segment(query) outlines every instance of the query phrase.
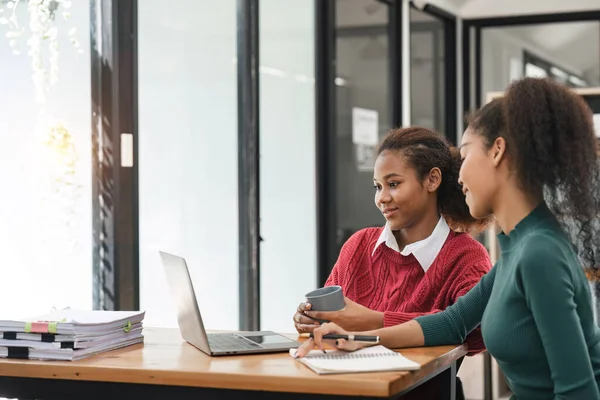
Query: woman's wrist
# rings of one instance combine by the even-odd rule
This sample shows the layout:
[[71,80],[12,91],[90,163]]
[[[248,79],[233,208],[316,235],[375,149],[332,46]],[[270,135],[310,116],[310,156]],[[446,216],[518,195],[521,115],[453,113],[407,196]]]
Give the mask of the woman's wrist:
[[368,330],[372,330],[379,329],[384,327],[384,312],[374,311],[373,311],[367,328]]

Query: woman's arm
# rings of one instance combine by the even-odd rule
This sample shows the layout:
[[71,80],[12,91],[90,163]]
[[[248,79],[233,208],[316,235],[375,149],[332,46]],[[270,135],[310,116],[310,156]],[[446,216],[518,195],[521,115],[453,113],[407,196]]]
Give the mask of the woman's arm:
[[[485,346],[481,335],[481,331],[479,327],[476,328],[468,333],[464,341],[467,343],[469,353],[476,354],[480,352],[485,351]],[[425,313],[412,313],[402,312],[399,317],[404,321],[410,321],[419,317],[435,314],[445,311],[435,309]],[[390,325],[384,324],[384,327],[391,326],[395,325]]]
[[[462,343],[469,332],[479,325],[493,286],[495,275],[495,268],[488,272],[475,287],[453,305],[449,307],[444,311],[435,314],[419,317],[414,320],[395,326],[359,333],[359,334],[380,336],[380,344],[389,348],[397,348],[427,346]],[[298,349],[297,356],[301,357],[306,354],[315,346],[322,348],[322,335],[329,333],[349,333],[334,324],[326,324],[313,331],[314,339],[309,339]],[[358,349],[358,345],[354,342],[339,341],[336,347],[351,351]]]
[[[469,333],[479,325],[491,293],[497,268],[493,267],[488,274],[484,275],[478,284],[465,295],[457,299],[456,303],[439,313],[418,317],[414,320],[421,329],[419,340],[420,344],[410,343],[404,344],[405,329],[409,329],[410,334],[415,334],[413,327],[401,329],[398,336],[392,331],[395,327],[388,328],[391,333],[380,333],[386,329],[379,330],[378,336],[389,338],[383,345],[392,348],[397,348],[418,345],[432,346],[437,345],[463,343]],[[411,322],[397,326],[399,327],[410,324]]]
[[[463,257],[459,257],[452,269],[452,273],[449,279],[449,283],[446,289],[451,302],[447,307],[457,302],[459,298],[465,295],[477,285],[483,277],[490,271],[491,267],[489,258],[483,247],[470,246],[466,248]],[[383,321],[384,327],[392,326],[407,322],[418,317],[427,315],[436,314],[442,311],[442,309],[432,309],[425,312],[407,312],[385,311]],[[470,352],[479,352],[485,350],[481,334],[481,330],[477,327],[467,335],[466,340]]]
[[[354,233],[344,244],[341,249],[337,260],[324,286],[331,286],[338,285],[343,288],[344,293],[347,293],[349,284],[350,277],[354,276],[352,268],[353,268],[352,258],[356,255],[357,251],[366,245],[365,242],[369,240],[369,235],[376,230],[372,228],[367,228]],[[293,318],[295,328],[300,333],[311,332],[320,324],[315,320],[327,318],[316,316],[310,317],[311,306],[302,301],[298,306]]]

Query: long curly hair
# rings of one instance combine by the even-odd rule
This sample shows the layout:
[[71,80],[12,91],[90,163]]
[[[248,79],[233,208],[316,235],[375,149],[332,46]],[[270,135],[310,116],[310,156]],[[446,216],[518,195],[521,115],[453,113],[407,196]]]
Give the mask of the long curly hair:
[[424,127],[409,127],[390,130],[378,148],[378,154],[387,151],[399,152],[415,170],[421,183],[433,168],[439,168],[442,176],[442,181],[438,189],[437,203],[439,212],[446,220],[448,224],[454,231],[465,232],[475,235],[486,229],[491,223],[491,218],[477,220],[471,216],[461,186],[458,182],[458,178],[461,165],[459,150],[454,147],[440,134]]
[[546,203],[557,218],[573,244],[589,279],[597,281],[600,276],[600,228],[598,221],[600,198],[600,171],[596,149],[596,141],[592,112],[584,99],[569,88],[547,78],[527,78],[513,82],[508,88],[504,97],[493,100],[470,117],[469,129],[483,136],[489,146],[501,135],[507,142],[507,153],[522,189],[534,193],[543,193]]

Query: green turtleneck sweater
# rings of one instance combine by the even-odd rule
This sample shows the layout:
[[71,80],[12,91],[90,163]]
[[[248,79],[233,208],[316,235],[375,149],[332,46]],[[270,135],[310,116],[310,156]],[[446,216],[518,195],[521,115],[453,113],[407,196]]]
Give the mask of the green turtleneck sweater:
[[485,275],[477,285],[443,312],[416,318],[422,328],[427,346],[463,342],[469,332],[480,324],[484,342],[489,352],[497,361],[516,399],[600,399],[600,331],[594,322],[590,289],[584,273],[571,244],[546,204],[542,203],[524,219],[507,235],[501,233],[498,237],[502,257],[489,273]]

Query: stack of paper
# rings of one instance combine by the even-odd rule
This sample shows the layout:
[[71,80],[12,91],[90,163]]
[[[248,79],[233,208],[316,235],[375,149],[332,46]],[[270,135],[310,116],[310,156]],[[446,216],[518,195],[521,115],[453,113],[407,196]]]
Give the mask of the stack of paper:
[[142,325],[145,312],[81,310],[67,309],[20,321],[0,320],[0,358],[15,358],[49,360],[75,360],[99,353],[143,342]]

